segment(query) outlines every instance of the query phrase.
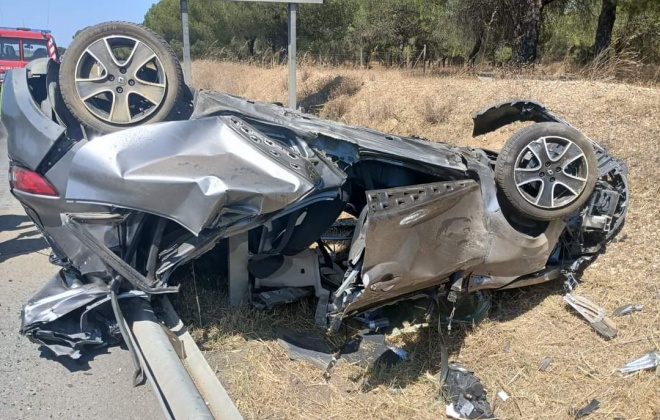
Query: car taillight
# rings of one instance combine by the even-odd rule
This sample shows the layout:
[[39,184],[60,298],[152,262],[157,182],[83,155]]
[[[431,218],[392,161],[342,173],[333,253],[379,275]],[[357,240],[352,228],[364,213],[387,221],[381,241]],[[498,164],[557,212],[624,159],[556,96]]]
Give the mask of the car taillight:
[[9,179],[11,188],[24,192],[40,195],[51,196],[58,196],[58,193],[54,187],[41,175],[35,172],[12,164],[9,171]]

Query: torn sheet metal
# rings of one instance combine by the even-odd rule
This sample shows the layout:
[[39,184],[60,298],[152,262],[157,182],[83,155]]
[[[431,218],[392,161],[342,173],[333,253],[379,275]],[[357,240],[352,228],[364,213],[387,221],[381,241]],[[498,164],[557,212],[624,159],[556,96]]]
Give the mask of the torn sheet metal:
[[576,418],[581,418],[587,416],[600,407],[600,401],[593,399],[589,404],[583,407],[576,412],[575,417]]
[[568,293],[564,296],[564,300],[589,322],[594,329],[606,339],[610,339],[615,338],[617,334],[616,325],[605,314],[605,310],[586,298],[572,293]]
[[499,207],[491,209],[484,203],[485,187],[472,180],[464,180],[416,185],[382,190],[367,191],[368,224],[358,231],[365,231],[365,251],[362,279],[365,289],[355,301],[349,305],[347,312],[357,311],[446,281],[452,273],[468,270],[476,274],[489,272],[488,279],[468,287],[469,291],[485,288],[499,288],[520,276],[521,272],[528,273],[545,267],[556,239],[565,227],[561,220],[551,222],[545,232],[534,238],[514,230],[502,217]]
[[635,372],[641,370],[650,369],[660,367],[660,353],[658,350],[651,351],[639,358],[630,362],[618,370],[622,373],[630,373]]
[[475,181],[455,181],[367,192],[368,221],[364,262],[362,274],[365,291],[347,310],[352,311],[376,302],[386,302],[391,297],[402,295],[431,286],[458,270],[483,262],[490,246],[490,236],[484,223],[485,219],[479,186]]
[[634,312],[641,311],[642,311],[644,306],[643,305],[639,305],[627,304],[629,305],[624,305],[614,310],[613,313],[614,316],[622,316],[630,314]]
[[67,276],[61,272],[54,276],[45,285],[24,307],[22,313],[22,323],[20,332],[36,343],[47,346],[57,356],[65,355],[75,359],[79,358],[83,349],[101,347],[107,344],[109,332],[117,327],[113,325],[83,322],[82,316],[72,317],[66,315],[95,301],[109,296],[111,290],[104,284],[86,284],[73,288],[67,285]]
[[[93,283],[83,284],[71,274],[62,270],[48,281],[40,291],[22,309],[22,322],[20,332],[36,343],[48,347],[56,356],[67,356],[73,359],[79,359],[83,350],[97,348],[116,343],[122,338],[110,305],[110,288],[104,283]],[[142,292],[132,291],[118,295],[120,299],[124,298],[145,296]]]

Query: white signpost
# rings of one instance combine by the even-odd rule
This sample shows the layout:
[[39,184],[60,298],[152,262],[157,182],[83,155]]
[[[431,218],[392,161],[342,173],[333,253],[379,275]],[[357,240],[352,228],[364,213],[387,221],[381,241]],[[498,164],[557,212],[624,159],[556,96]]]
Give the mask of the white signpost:
[[[296,32],[297,6],[299,3],[314,4],[322,4],[324,0],[297,0],[293,3],[288,0],[229,0],[233,1],[275,3],[288,3],[288,65],[289,69],[288,92],[288,107],[296,110],[297,104],[296,91],[297,93],[296,70],[297,65],[296,60]],[[183,43],[184,75],[187,83],[191,82],[190,46],[187,7],[187,0],[180,0],[181,8]]]

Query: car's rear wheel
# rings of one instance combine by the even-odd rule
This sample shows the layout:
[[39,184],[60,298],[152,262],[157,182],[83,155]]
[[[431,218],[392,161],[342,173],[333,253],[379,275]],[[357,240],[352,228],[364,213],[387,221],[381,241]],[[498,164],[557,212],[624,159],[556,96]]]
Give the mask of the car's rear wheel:
[[597,161],[591,141],[576,129],[561,123],[548,122],[534,124],[523,129],[509,139],[498,157],[495,172],[497,183],[513,207],[524,216],[537,220],[550,220],[560,218],[572,213],[584,205],[593,191],[597,178]]
[[75,37],[67,51],[60,70],[60,88],[64,101],[73,114],[85,125],[99,132],[111,132],[148,122],[166,121],[175,111],[184,89],[183,75],[179,61],[166,41],[149,29],[140,25],[126,22],[107,22],[87,28]]

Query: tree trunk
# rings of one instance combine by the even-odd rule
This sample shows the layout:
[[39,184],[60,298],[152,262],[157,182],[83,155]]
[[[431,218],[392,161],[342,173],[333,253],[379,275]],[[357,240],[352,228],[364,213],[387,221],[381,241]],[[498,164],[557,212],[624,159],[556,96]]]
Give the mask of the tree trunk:
[[484,35],[484,31],[482,30],[479,34],[473,47],[468,57],[468,62],[470,66],[474,66],[476,58],[481,49]]
[[255,52],[255,48],[256,36],[248,36],[247,39],[248,53],[250,57],[253,57]]
[[512,55],[512,62],[519,65],[531,64],[536,60],[538,40],[540,32],[541,26],[542,9],[545,4],[550,2],[546,0],[520,0],[518,3],[518,9],[515,16],[516,24],[514,31],[514,41]]
[[617,0],[602,0],[602,5],[595,37],[594,54],[597,56],[609,47],[611,40],[613,28],[616,17]]

